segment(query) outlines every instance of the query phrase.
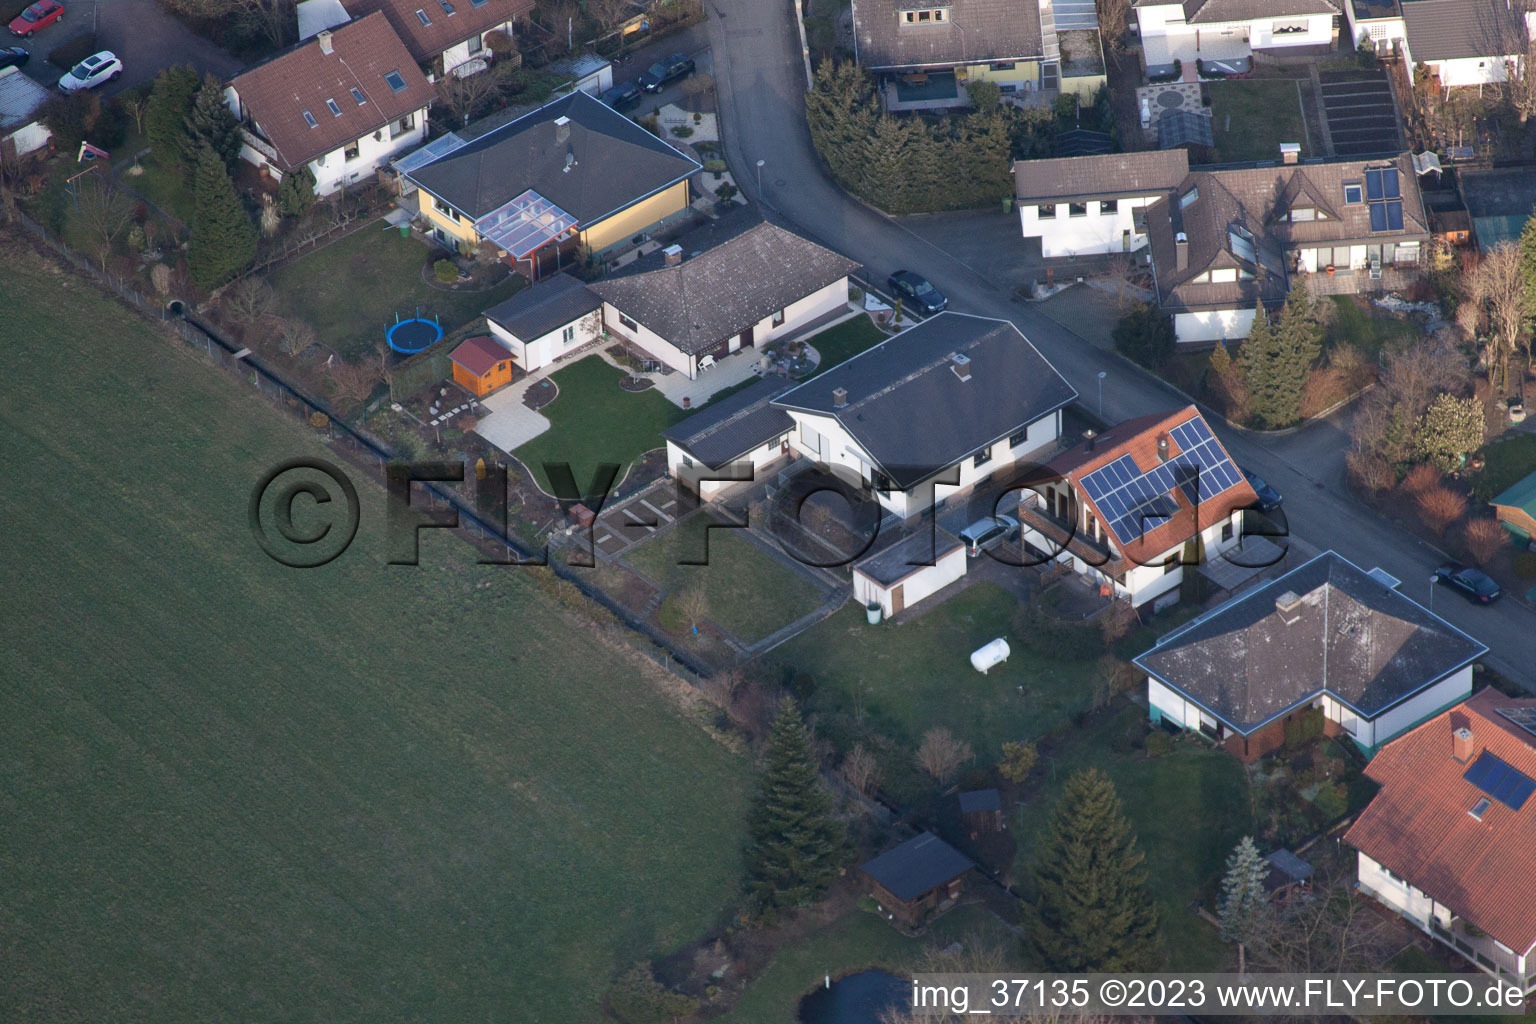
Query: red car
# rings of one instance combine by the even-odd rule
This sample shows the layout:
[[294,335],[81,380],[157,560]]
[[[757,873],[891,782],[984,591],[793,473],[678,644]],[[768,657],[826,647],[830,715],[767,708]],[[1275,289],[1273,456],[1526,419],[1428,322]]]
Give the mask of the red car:
[[47,27],[62,19],[65,10],[64,5],[54,0],[38,0],[10,22],[9,29],[12,34],[21,37],[27,37],[39,30]]

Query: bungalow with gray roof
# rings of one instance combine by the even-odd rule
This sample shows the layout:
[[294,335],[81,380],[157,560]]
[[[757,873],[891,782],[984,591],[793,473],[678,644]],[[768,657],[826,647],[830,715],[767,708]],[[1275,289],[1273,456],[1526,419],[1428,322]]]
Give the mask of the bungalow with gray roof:
[[1287,725],[1320,710],[1325,734],[1350,737],[1368,756],[1386,742],[1465,699],[1472,690],[1472,664],[1489,649],[1396,589],[1396,581],[1377,570],[1368,573],[1330,550],[1290,572],[1195,619],[1166,636],[1132,661],[1147,673],[1151,719],[1204,734],[1247,762],[1285,744]]
[[1401,7],[1405,47],[1405,66],[1412,81],[1425,68],[1438,79],[1440,88],[1477,87],[1509,81],[1523,74],[1536,24],[1536,11],[1525,12],[1525,4],[1513,4],[1506,0],[1403,0]]
[[1099,253],[1133,252],[1146,246],[1146,208],[1172,192],[1189,174],[1188,154],[1183,149],[1016,161],[1013,165],[1016,203],[1024,238],[1040,237],[1043,257],[1057,258]]
[[1177,61],[1186,68],[1185,79],[1190,80],[1200,61],[1248,62],[1256,50],[1278,57],[1321,56],[1335,46],[1334,22],[1344,14],[1340,0],[1135,0],[1134,8],[1148,75],[1171,74]]
[[1032,0],[947,0],[931,3],[920,0],[852,0],[855,61],[862,66],[896,83],[886,97],[900,105],[935,107],[966,105],[964,83],[983,80],[997,84],[1005,93],[1036,91],[1059,86],[1060,50],[1053,25],[1048,46],[1038,5]]
[[584,283],[568,274],[560,273],[523,290],[484,312],[491,334],[510,350],[518,368],[526,372],[537,370],[602,337],[601,299]]
[[754,478],[777,461],[790,456],[789,437],[794,425],[786,411],[772,405],[771,401],[793,385],[785,378],[769,377],[725,398],[711,403],[703,410],[662,431],[666,443],[669,474],[694,490],[702,500],[712,501],[731,488],[748,469]]

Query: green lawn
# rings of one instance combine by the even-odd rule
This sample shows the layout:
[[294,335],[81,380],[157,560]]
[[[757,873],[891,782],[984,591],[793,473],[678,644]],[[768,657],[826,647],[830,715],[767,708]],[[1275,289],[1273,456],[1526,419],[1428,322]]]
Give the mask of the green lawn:
[[1536,435],[1518,433],[1485,445],[1480,451],[1485,460],[1484,470],[1472,475],[1472,489],[1474,497],[1481,501],[1487,501],[1517,483],[1536,469]]
[[628,658],[608,648],[535,586],[533,570],[482,566],[453,538],[427,536],[418,569],[386,565],[382,492],[349,470],[362,498],[362,528],[350,551],[324,569],[285,570],[257,551],[245,516],[254,481],[278,461],[328,450],[239,384],[37,257],[11,247],[0,308],[8,344],[0,347],[0,472],[27,485],[0,540],[11,598],[0,628],[0,744],[7,762],[0,804],[0,924],[6,960],[0,1020],[525,1021],[598,1022],[605,983],[622,964],[669,953],[705,934],[735,898],[748,767],[658,696]]
[[1173,755],[1149,760],[1140,753],[1110,754],[1110,741],[1146,718],[1140,705],[1126,704],[1047,767],[1049,781],[1016,819],[1013,836],[1019,846],[1014,873],[1027,880],[1037,834],[1047,826],[1053,806],[1066,779],[1079,770],[1096,765],[1109,773],[1139,838],[1152,891],[1159,905],[1168,969],[1190,971],[1226,969],[1229,951],[1217,934],[1190,909],[1210,881],[1223,872],[1226,858],[1243,835],[1252,833],[1252,812],[1245,769],[1234,756],[1191,740],[1177,742]]
[[185,184],[180,169],[163,167],[152,157],[146,157],[139,163],[142,173],[134,175],[126,169],[119,171],[118,180],[127,188],[137,193],[166,213],[178,219],[190,228],[195,212],[195,203],[192,191]]
[[817,372],[830,368],[858,354],[888,338],[886,333],[878,328],[868,316],[860,315],[835,325],[807,339],[806,342],[816,348],[821,357]]
[[1205,85],[1211,99],[1214,141],[1219,162],[1269,161],[1278,160],[1280,142],[1300,143],[1303,156],[1310,155],[1307,135],[1301,112],[1297,82],[1290,79],[1252,79],[1209,83]]
[[279,295],[286,315],[305,320],[315,329],[321,342],[349,360],[372,354],[398,316],[405,319],[417,314],[437,318],[447,334],[515,293],[525,282],[514,275],[489,290],[466,292],[450,291],[427,285],[421,275],[433,250],[414,238],[405,238],[377,221],[336,242],[273,272],[268,279]]
[[1384,351],[1396,351],[1410,344],[1422,333],[1412,322],[1387,316],[1374,316],[1362,309],[1352,296],[1330,296],[1333,307],[1325,338],[1325,347],[1331,349],[1340,342],[1347,342],[1357,349],[1367,362],[1374,362]]
[[[854,602],[774,651],[771,657],[784,666],[812,674],[818,682],[812,707],[823,715],[823,729],[845,749],[866,729],[894,741],[882,764],[887,786],[895,796],[913,797],[931,787],[913,775],[912,755],[926,730],[943,725],[972,744],[980,764],[994,761],[1003,741],[1041,737],[1089,703],[1096,678],[1094,662],[1053,662],[1033,654],[1013,635],[1012,618],[1018,603],[1012,594],[993,583],[978,583],[902,626],[868,625],[863,607]],[[1008,661],[983,675],[972,669],[969,653],[996,637],[1009,637],[1013,649]]]
[[[634,549],[624,557],[631,565],[667,589],[682,593],[702,585],[709,606],[705,616],[746,642],[755,642],[814,610],[823,598],[816,587],[794,570],[767,554],[733,528],[707,529],[711,521],[703,514],[688,518],[677,527]],[[706,560],[708,565],[679,564]]]

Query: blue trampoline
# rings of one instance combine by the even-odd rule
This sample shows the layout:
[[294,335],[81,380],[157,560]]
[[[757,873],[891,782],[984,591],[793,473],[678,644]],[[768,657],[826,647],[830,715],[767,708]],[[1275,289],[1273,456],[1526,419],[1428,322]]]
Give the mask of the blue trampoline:
[[404,354],[413,354],[423,351],[442,339],[443,331],[437,321],[421,317],[419,308],[415,317],[403,320],[397,316],[397,322],[389,328],[387,335],[387,343],[393,351]]

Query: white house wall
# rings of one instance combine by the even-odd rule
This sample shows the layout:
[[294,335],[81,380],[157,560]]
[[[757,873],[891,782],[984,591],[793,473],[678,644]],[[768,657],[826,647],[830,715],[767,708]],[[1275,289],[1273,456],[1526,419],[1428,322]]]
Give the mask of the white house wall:
[[310,162],[309,166],[316,179],[315,193],[322,196],[348,186],[370,175],[396,155],[420,145],[425,141],[427,122],[427,108],[421,108],[411,115],[413,125],[411,129],[391,138],[391,132],[398,120],[358,140],[359,153],[356,159],[344,160],[343,149],[338,149],[317,160]]
[[1506,82],[1509,77],[1509,58],[1496,57],[1463,58],[1429,62],[1438,74],[1442,87],[1468,87]]
[[964,547],[959,547],[935,560],[933,565],[916,569],[912,574],[889,586],[880,584],[854,567],[852,574],[853,594],[857,600],[865,604],[872,601],[879,603],[885,616],[894,615],[894,591],[898,586],[902,588],[903,608],[910,608],[964,576],[969,565]]
[[1157,196],[1120,198],[1116,212],[1104,213],[1102,200],[1090,200],[1086,202],[1087,213],[1083,216],[1070,216],[1070,203],[1055,203],[1055,217],[1043,219],[1039,216],[1040,204],[1022,197],[1018,208],[1023,237],[1041,237],[1043,257],[1052,258],[1094,253],[1133,252],[1147,245],[1147,235],[1135,232],[1133,211],[1152,204]]
[[1169,720],[1186,729],[1198,730],[1200,726],[1200,709],[1182,696],[1153,677],[1148,677],[1148,692],[1149,704],[1159,712],[1161,718]]
[[[1182,5],[1167,4],[1135,8],[1149,68],[1167,66],[1176,58],[1185,63],[1199,59],[1223,59],[1247,56],[1255,49],[1276,50],[1305,46],[1332,45],[1332,16],[1319,14],[1257,19],[1241,22],[1187,24]],[[1276,31],[1295,27],[1298,31]]]
[[847,306],[848,300],[848,282],[845,276],[784,307],[784,323],[775,328],[772,316],[759,321],[753,328],[754,346],[759,347],[783,337],[794,334],[815,319]]
[[633,330],[619,320],[621,313],[613,304],[605,301],[603,305],[603,319],[609,332],[632,342],[662,362],[692,379],[696,376],[693,359],[639,321],[634,319],[636,326]]
[[1431,918],[1437,918],[1447,929],[1451,922],[1451,912],[1410,883],[1393,878],[1382,866],[1361,851],[1357,859],[1357,877],[1361,887],[1376,899],[1408,918],[1425,931],[1429,931]]
[[1412,727],[1416,723],[1471,695],[1472,687],[1472,665],[1467,665],[1457,672],[1436,683],[1410,699],[1380,715],[1371,723],[1366,723],[1370,730],[1370,738],[1362,740],[1369,747],[1377,747]]
[[[737,458],[732,462],[751,462],[754,481],[761,478],[765,468],[786,455],[784,448],[785,438],[775,437],[768,442]],[[668,472],[674,479],[685,478],[697,473],[698,463],[673,441],[667,441]],[[701,481],[697,484],[700,499],[707,502],[714,500],[731,488],[739,485],[739,481]],[[720,468],[719,474],[724,477],[730,469],[726,466]]]
[[[483,40],[486,34],[499,29],[506,32],[510,38],[513,34],[513,23],[509,21],[485,30],[472,40],[465,40],[446,49],[442,53],[444,73],[477,56],[485,56]],[[479,48],[472,48],[472,43],[479,43]]]
[[1255,313],[1252,307],[1244,309],[1233,309],[1178,313],[1173,315],[1177,343],[1193,343],[1246,338],[1251,329]]
[[[526,343],[493,321],[487,321],[491,334],[511,349],[522,370],[531,372],[549,364],[599,338],[602,332],[602,320],[600,312],[595,311]],[[563,338],[566,327],[574,327],[573,339],[567,343]]]
[[12,146],[16,156],[24,156],[45,147],[51,138],[51,131],[40,121],[35,121],[20,128],[0,139],[0,150],[7,150]]

